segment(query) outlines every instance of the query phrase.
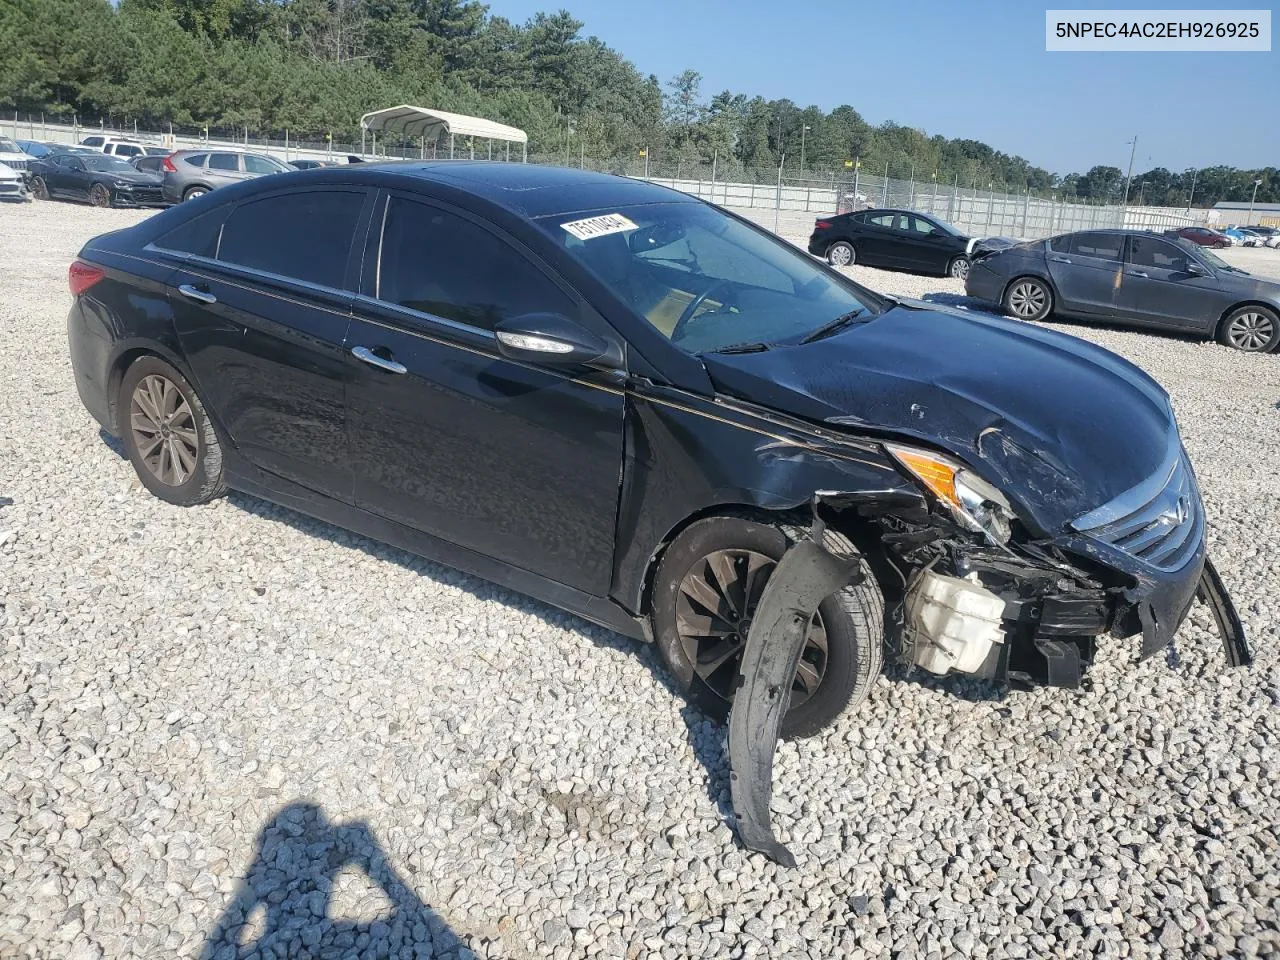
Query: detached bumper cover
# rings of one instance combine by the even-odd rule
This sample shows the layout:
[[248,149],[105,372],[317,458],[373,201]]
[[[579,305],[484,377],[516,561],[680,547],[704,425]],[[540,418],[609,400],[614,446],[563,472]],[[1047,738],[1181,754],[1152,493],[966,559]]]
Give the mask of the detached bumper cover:
[[731,793],[739,838],[746,848],[759,851],[783,866],[793,867],[797,864],[789,850],[774,837],[770,823],[773,754],[781,721],[789,706],[791,685],[802,652],[809,624],[823,599],[846,585],[860,567],[858,554],[833,553],[826,547],[821,521],[816,521],[810,538],[793,546],[777,565],[761,597],[745,644],[738,690],[735,695],[729,721],[729,745]]

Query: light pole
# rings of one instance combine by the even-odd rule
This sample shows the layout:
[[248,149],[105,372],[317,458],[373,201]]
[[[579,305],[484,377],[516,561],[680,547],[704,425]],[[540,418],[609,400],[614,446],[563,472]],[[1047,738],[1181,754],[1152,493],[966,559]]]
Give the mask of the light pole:
[[1248,219],[1247,223],[1252,223],[1253,219],[1253,214],[1257,191],[1262,182],[1262,179],[1255,179],[1253,182],[1254,187],[1250,205]]
[[800,157],[800,174],[803,178],[805,167],[805,137],[807,132],[812,129],[810,125],[804,124],[802,128],[801,159]]
[[1138,207],[1143,207],[1143,201],[1145,190],[1145,185],[1146,181],[1142,180],[1140,183],[1140,195]]
[[1194,191],[1198,174],[1198,169],[1193,169],[1193,178],[1191,187],[1188,198],[1187,207],[1188,211],[1192,208],[1193,202]]
[[1126,177],[1124,195],[1122,206],[1127,207],[1130,186],[1132,174],[1133,165],[1136,153],[1137,136],[1135,136],[1131,142],[1132,146],[1128,170]]

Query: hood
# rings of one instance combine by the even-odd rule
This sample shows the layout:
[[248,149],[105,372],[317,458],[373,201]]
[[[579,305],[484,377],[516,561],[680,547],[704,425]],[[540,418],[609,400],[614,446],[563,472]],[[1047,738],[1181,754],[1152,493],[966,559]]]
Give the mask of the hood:
[[0,161],[0,180],[19,180],[23,178],[20,173]]
[[897,305],[870,321],[823,340],[756,353],[704,355],[703,360],[717,390],[799,417],[870,434],[883,433],[910,438],[951,452],[1005,492],[1032,525],[1047,534],[1060,533],[1070,521],[1103,504],[1150,476],[1165,458],[1174,426],[1165,391],[1140,369],[1108,351],[1078,339],[1013,320]]
[[94,172],[99,176],[114,180],[143,185],[159,186],[162,182],[161,176],[157,173],[131,169],[127,171]]
[[1280,305],[1280,281],[1246,272],[1231,272],[1218,270],[1214,273],[1224,288],[1241,298],[1259,298]]

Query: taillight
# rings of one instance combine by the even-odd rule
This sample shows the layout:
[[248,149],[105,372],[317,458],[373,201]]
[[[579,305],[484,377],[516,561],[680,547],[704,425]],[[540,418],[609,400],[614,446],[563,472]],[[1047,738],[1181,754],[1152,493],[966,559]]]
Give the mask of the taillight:
[[828,229],[833,225],[828,221],[819,219],[815,221],[815,229]]
[[99,267],[77,260],[70,265],[68,273],[68,282],[70,290],[73,296],[79,296],[105,278],[105,271]]
[[163,169],[167,172],[176,173],[177,169],[172,161],[171,156],[166,156],[163,158],[162,165]]

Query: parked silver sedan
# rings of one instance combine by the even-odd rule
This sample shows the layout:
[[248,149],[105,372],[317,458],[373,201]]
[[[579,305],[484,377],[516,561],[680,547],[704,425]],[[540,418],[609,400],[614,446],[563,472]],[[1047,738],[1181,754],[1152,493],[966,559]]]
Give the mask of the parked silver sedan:
[[175,203],[187,200],[220,187],[265,175],[293,171],[293,168],[266,154],[226,150],[191,149],[174,152],[162,161],[164,198]]

